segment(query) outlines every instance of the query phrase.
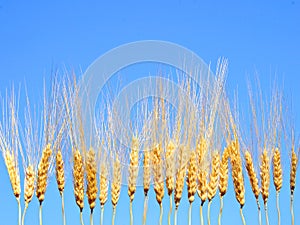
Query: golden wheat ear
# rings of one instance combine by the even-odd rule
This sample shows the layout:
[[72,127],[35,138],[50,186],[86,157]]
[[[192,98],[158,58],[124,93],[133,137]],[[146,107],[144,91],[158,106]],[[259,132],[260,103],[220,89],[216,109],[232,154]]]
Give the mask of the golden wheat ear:
[[87,184],[86,193],[88,200],[88,201],[90,208],[90,223],[93,224],[93,211],[95,207],[96,203],[97,196],[98,192],[97,179],[97,173],[96,156],[95,151],[91,148],[86,154],[86,161],[85,165],[86,169],[86,178]]
[[122,177],[120,161],[117,157],[114,161],[113,168],[113,177],[111,187],[111,201],[113,206],[112,225],[114,225],[115,220],[116,208],[117,204],[119,200],[121,189],[121,181]]

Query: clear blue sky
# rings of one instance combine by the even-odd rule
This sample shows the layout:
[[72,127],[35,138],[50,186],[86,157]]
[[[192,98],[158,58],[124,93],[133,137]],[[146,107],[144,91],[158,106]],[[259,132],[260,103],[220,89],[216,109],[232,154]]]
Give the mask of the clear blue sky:
[[[299,95],[300,75],[300,0],[278,1],[202,1],[198,0],[152,1],[112,1],[108,3],[100,3],[100,1],[60,1],[42,2],[25,1],[16,3],[6,0],[0,0],[0,87],[1,95],[12,83],[17,84],[26,82],[31,97],[41,99],[43,77],[49,78],[52,69],[63,68],[85,71],[96,58],[113,48],[129,42],[148,39],[170,41],[186,47],[195,52],[214,68],[219,57],[223,56],[229,59],[229,71],[227,85],[229,92],[238,87],[241,102],[246,101],[246,78],[258,74],[263,88],[268,91],[273,78],[276,74],[279,81],[284,81],[285,94],[294,100],[294,113],[300,115]],[[11,190],[7,173],[1,156],[0,163],[0,225],[17,224],[17,205]],[[55,181],[52,177],[48,188],[44,205],[44,225],[61,224],[60,200]],[[225,195],[223,224],[241,224],[238,207],[230,180],[229,192]],[[66,190],[66,212],[68,224],[79,224],[77,207],[74,199],[70,174],[69,172]],[[285,161],[284,170],[284,184],[281,194],[282,223],[290,224],[289,205],[289,187],[288,183],[289,165]],[[246,176],[246,203],[244,210],[247,224],[256,224],[257,220],[256,204]],[[127,187],[122,190],[117,212],[116,224],[121,225],[129,224]],[[148,224],[155,224],[158,220],[159,207],[154,199],[152,188],[150,194]],[[143,191],[138,188],[134,204],[135,224],[140,224],[142,213]],[[32,225],[38,224],[38,202],[35,196],[29,207],[26,222]],[[277,214],[275,214],[275,192],[271,183],[271,195],[269,202],[270,224],[277,224]],[[179,224],[185,224],[188,210],[186,189],[178,216]],[[216,216],[219,209],[219,199],[217,196],[212,205],[212,223],[217,224]],[[197,196],[193,210],[193,224],[199,224],[199,200]],[[111,224],[111,206],[109,198],[105,210],[105,224]],[[300,210],[300,193],[296,185],[295,212]],[[94,223],[98,224],[100,207],[97,201]],[[85,223],[88,224],[88,206],[84,211]],[[163,203],[167,212],[168,201],[166,197]],[[296,213],[296,225],[300,220],[300,215]],[[299,129],[299,118],[296,122],[296,129]],[[167,222],[165,213],[164,222]]]

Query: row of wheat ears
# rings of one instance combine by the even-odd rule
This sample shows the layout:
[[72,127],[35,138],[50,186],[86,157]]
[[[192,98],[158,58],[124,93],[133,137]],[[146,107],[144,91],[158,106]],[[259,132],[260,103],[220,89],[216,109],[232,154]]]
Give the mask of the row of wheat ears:
[[[195,110],[187,108],[182,98],[181,106],[176,119],[176,132],[171,133],[167,126],[166,111],[163,100],[155,101],[150,135],[152,138],[143,150],[143,181],[145,198],[143,224],[146,224],[148,194],[152,176],[157,200],[160,207],[160,216],[159,223],[162,224],[163,209],[162,202],[165,186],[171,201],[168,216],[168,224],[171,224],[172,202],[173,191],[175,205],[174,224],[177,225],[177,213],[183,191],[185,179],[187,184],[188,198],[190,203],[189,216],[189,224],[191,224],[191,211],[196,191],[201,200],[200,212],[201,224],[204,224],[202,208],[206,200],[208,200],[208,224],[210,224],[210,206],[219,189],[221,204],[219,219],[220,225],[223,206],[222,200],[227,191],[229,170],[229,161],[231,166],[233,182],[237,200],[240,205],[241,217],[245,225],[242,209],[245,202],[245,192],[243,170],[242,153],[244,153],[245,164],[253,192],[258,203],[259,221],[261,225],[260,215],[259,196],[261,194],[264,202],[266,217],[268,224],[267,208],[270,180],[270,160],[272,156],[273,170],[273,178],[277,195],[278,221],[280,225],[280,213],[278,199],[279,192],[282,186],[282,170],[280,149],[276,147],[270,151],[266,147],[261,154],[260,175],[261,187],[256,173],[251,151],[241,151],[237,126],[226,101],[222,105],[225,112],[219,112],[220,97],[223,93],[224,74],[222,72],[216,80],[213,90],[214,95],[209,97],[208,90],[204,90],[200,108],[201,118],[197,117]],[[98,158],[105,158],[104,154],[101,155],[92,148],[86,151],[80,105],[76,83],[68,84],[64,83],[61,88],[55,81],[52,87],[52,92],[48,102],[46,96],[44,101],[42,142],[40,141],[38,132],[34,132],[33,122],[30,113],[29,101],[27,97],[26,125],[23,148],[20,140],[16,101],[13,94],[3,115],[0,133],[1,147],[13,190],[19,206],[19,224],[24,224],[26,210],[33,197],[35,191],[40,204],[40,224],[42,224],[42,205],[45,195],[48,177],[54,164],[57,183],[62,202],[62,212],[63,224],[66,224],[63,197],[65,181],[64,154],[62,146],[63,135],[65,131],[69,137],[72,148],[74,193],[77,205],[80,209],[80,220],[83,225],[82,212],[84,205],[85,179],[87,184],[86,193],[90,209],[90,223],[93,224],[93,212],[98,194],[97,174],[99,174],[100,186],[101,224],[103,224],[104,206],[107,200],[109,188],[108,179],[108,166],[104,163],[97,169]],[[134,136],[131,141],[128,177],[128,193],[130,200],[130,224],[133,224],[132,205],[136,188],[138,172],[140,144],[138,138]],[[113,171],[111,186],[111,199],[113,207],[113,213],[112,224],[114,224],[117,204],[120,196],[122,171],[119,157],[115,157],[112,167]],[[224,119],[227,146],[223,152],[213,150],[215,138],[215,122],[218,112]],[[294,144],[292,147],[290,180],[292,220],[294,224],[292,203],[295,186],[296,172],[298,159]],[[19,151],[21,154],[25,170],[24,194],[25,208],[21,217],[20,195],[21,193],[18,160]],[[196,90],[191,91],[189,81],[183,87],[189,96],[196,99]],[[63,88],[63,98],[59,100],[58,89]],[[114,141],[106,141],[115,136],[105,134],[106,144]],[[168,138],[156,134],[162,131],[167,133]],[[60,104],[65,105],[64,110],[58,109]],[[192,139],[196,139],[194,149],[192,145]],[[184,116],[184,112],[191,112],[188,117]],[[195,135],[198,126],[200,135]],[[106,132],[113,134],[113,128]],[[22,153],[24,147],[27,154]]]

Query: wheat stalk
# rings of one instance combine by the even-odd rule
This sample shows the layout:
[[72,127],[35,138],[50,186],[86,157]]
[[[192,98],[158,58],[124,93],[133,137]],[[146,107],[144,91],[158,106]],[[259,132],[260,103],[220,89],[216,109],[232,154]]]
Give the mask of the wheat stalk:
[[121,188],[121,167],[120,162],[118,158],[116,158],[114,162],[113,169],[113,177],[111,187],[111,200],[113,207],[113,212],[112,225],[114,225],[115,220],[116,208],[117,204],[119,200]]
[[25,206],[22,218],[22,224],[24,225],[24,223],[27,207],[28,209],[28,204],[31,202],[32,198],[33,198],[35,185],[34,186],[35,178],[35,173],[34,169],[32,165],[29,165],[26,169],[25,175],[24,192],[24,196]]
[[209,203],[208,206],[208,212],[207,210],[208,216],[208,225],[210,225],[210,207],[212,199],[214,198],[217,192],[218,186],[219,168],[220,161],[220,157],[218,153],[215,153],[212,160],[211,170],[210,177],[207,190],[207,195]]
[[245,225],[245,220],[243,214],[242,209],[245,203],[245,193],[244,180],[242,168],[242,161],[240,155],[239,144],[237,139],[231,143],[231,157],[232,175],[235,193],[236,198],[240,205],[240,212],[243,224]]
[[196,151],[198,156],[198,165],[199,169],[198,174],[198,180],[197,193],[201,200],[200,211],[200,215],[201,225],[204,225],[202,209],[205,202],[207,198],[207,176],[208,174],[205,167],[204,162],[205,164],[204,160],[207,149],[207,145],[206,140],[202,137],[196,147]]
[[47,144],[45,148],[43,150],[41,159],[38,166],[37,180],[36,195],[40,203],[40,225],[42,224],[42,202],[44,201],[46,189],[47,187],[48,173],[50,166],[51,157],[52,153],[51,146],[50,144]]
[[[174,196],[175,208],[174,221],[178,221],[177,220],[177,215],[178,209],[182,196],[182,194],[184,186],[184,181],[186,174],[186,168],[185,161],[186,155],[185,157],[186,152],[185,152],[186,150],[184,146],[180,146],[179,148],[178,161],[178,167],[176,175],[175,189]],[[174,222],[175,225],[177,224]]]
[[291,156],[290,177],[290,191],[291,199],[290,204],[292,220],[292,225],[294,225],[294,210],[293,208],[294,192],[296,184],[296,174],[298,161],[298,157],[294,150],[294,146],[292,149]]
[[266,220],[267,224],[269,224],[268,219],[267,202],[269,195],[270,176],[270,172],[269,157],[266,149],[262,152],[261,159],[260,173],[261,179],[261,192],[264,203]]
[[101,213],[101,225],[103,224],[104,206],[107,200],[108,196],[108,171],[105,163],[104,162],[101,166],[100,177],[100,194],[99,199],[100,197]]
[[65,225],[66,223],[65,218],[64,201],[64,193],[63,195],[65,184],[64,166],[64,162],[61,150],[58,150],[56,153],[56,169],[55,167],[56,173],[56,180],[59,192],[61,197],[62,207],[62,212],[63,224]]
[[229,153],[229,149],[230,148],[226,147],[223,152],[222,157],[220,163],[219,183],[220,202],[220,208],[218,220],[218,224],[221,225],[221,220],[223,208],[223,196],[226,194],[228,185],[228,163]]
[[278,148],[276,148],[274,152],[273,159],[273,180],[276,191],[276,203],[278,218],[278,225],[280,225],[280,220],[281,222],[280,216],[279,199],[279,193],[282,187],[282,180],[283,180],[282,176],[282,172],[281,157],[280,152]]
[[83,225],[82,215],[82,211],[84,206],[84,168],[83,159],[81,154],[79,150],[75,150],[73,154],[73,185],[76,204],[77,204],[80,210],[80,220],[82,225]]
[[160,207],[160,223],[161,225],[162,211],[162,200],[164,196],[164,187],[163,174],[162,155],[162,149],[160,144],[157,144],[152,151],[152,165],[154,180],[154,190],[156,194],[156,200]]
[[138,150],[139,142],[137,138],[135,137],[132,138],[132,143],[130,155],[129,177],[128,180],[128,195],[130,199],[130,225],[134,224],[133,223],[132,207],[132,203],[136,189],[136,182],[138,174]]
[[174,183],[175,165],[175,161],[174,163],[175,155],[174,157],[175,146],[173,142],[171,141],[170,141],[167,146],[166,155],[166,185],[168,192],[169,198],[169,202],[170,206],[169,207],[168,220],[168,224],[170,225],[171,223],[172,204],[172,195],[174,188]]
[[192,153],[191,151],[190,157],[188,169],[187,181],[188,199],[190,204],[189,211],[189,225],[191,225],[191,217],[192,217],[191,213],[192,207],[192,203],[193,203],[195,198],[194,196],[197,190],[197,162],[196,153],[194,150]]
[[95,151],[91,148],[86,154],[86,164],[85,162],[86,168],[86,178],[87,184],[86,193],[88,200],[88,201],[90,208],[90,224],[92,225],[93,223],[93,209],[95,208],[98,191],[97,180],[97,168],[95,156]]
[[245,152],[245,156],[246,168],[247,172],[250,182],[251,187],[253,192],[256,199],[257,204],[258,208],[258,212],[259,224],[261,224],[261,216],[260,209],[259,198],[260,190],[257,176],[256,172],[254,168],[254,165],[252,157],[249,151],[247,151]]
[[151,161],[150,157],[150,153],[148,149],[147,148],[144,152],[143,166],[144,170],[143,178],[144,196],[144,206],[143,221],[143,225],[147,224],[146,223],[146,219],[148,206],[148,192],[150,188],[150,182],[151,176],[150,165]]

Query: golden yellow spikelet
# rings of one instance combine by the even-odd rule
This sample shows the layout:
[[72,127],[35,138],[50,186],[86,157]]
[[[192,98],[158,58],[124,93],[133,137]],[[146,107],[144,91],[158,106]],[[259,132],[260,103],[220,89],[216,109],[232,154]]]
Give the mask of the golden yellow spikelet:
[[20,198],[19,197],[21,193],[20,183],[20,179],[17,166],[15,160],[14,154],[9,152],[10,151],[6,151],[5,156],[5,162],[9,176],[11,184],[13,191],[14,194],[16,198]]
[[226,147],[223,152],[220,164],[219,182],[219,189],[220,195],[221,197],[225,195],[227,191],[228,183],[228,164],[229,152],[228,147]]
[[166,157],[166,186],[168,191],[168,195],[171,195],[174,189],[174,184],[175,166],[175,154],[174,156],[175,147],[174,143],[171,141],[170,141],[167,146]]
[[278,148],[276,148],[274,152],[273,159],[273,180],[275,187],[276,191],[280,191],[280,190],[282,187],[282,179],[283,181],[282,172],[281,157],[280,152]]
[[128,195],[130,199],[130,202],[132,202],[134,198],[135,190],[136,192],[136,182],[138,174],[138,149],[139,143],[137,138],[133,136],[132,141],[132,145],[130,155],[130,164],[129,169],[128,188]]
[[36,195],[40,203],[44,200],[45,196],[46,188],[47,187],[48,173],[50,165],[50,161],[52,153],[51,146],[50,144],[47,144],[42,153],[42,156],[38,166],[37,180]]
[[264,203],[265,204],[266,204],[269,196],[270,175],[270,168],[269,161],[269,157],[267,153],[267,150],[265,149],[261,157],[260,175],[261,177],[261,190],[262,196]]
[[64,162],[63,158],[62,153],[59,149],[56,154],[56,179],[58,187],[58,189],[61,195],[63,193],[65,184],[64,167]]
[[245,152],[245,156],[246,168],[247,172],[250,182],[251,187],[253,192],[256,199],[258,199],[260,192],[258,180],[257,175],[255,171],[253,162],[252,157],[249,151],[247,151]]
[[220,158],[219,153],[215,153],[212,160],[211,170],[209,184],[208,182],[207,195],[209,201],[211,201],[213,199],[217,192],[218,186],[219,168],[220,162]]
[[88,200],[89,205],[91,210],[95,208],[98,191],[97,180],[97,169],[95,152],[92,148],[87,152],[86,159],[86,172],[87,188],[86,192]]
[[118,158],[116,158],[114,162],[113,169],[113,176],[111,188],[111,200],[113,207],[114,208],[115,208],[118,202],[120,196],[121,186],[121,167],[120,162]]
[[80,209],[82,212],[82,210],[84,206],[84,169],[83,160],[81,154],[79,150],[76,150],[73,154],[73,178],[74,192],[76,203]]
[[34,194],[34,190],[35,174],[34,169],[32,165],[29,165],[26,169],[25,175],[24,190],[24,200],[26,204],[29,204],[32,199]]
[[193,150],[193,152],[191,152],[188,169],[187,181],[188,197],[190,203],[192,203],[194,200],[194,196],[197,190],[197,161],[196,154]]

